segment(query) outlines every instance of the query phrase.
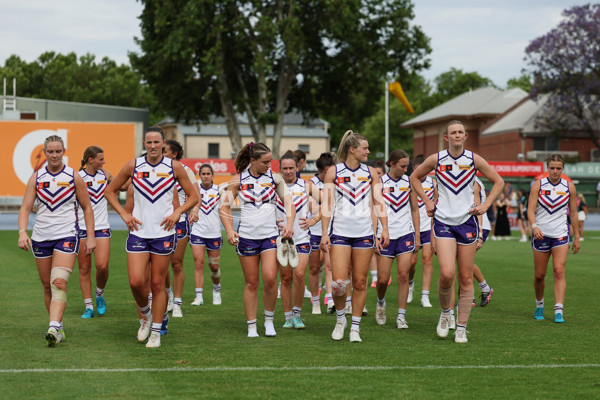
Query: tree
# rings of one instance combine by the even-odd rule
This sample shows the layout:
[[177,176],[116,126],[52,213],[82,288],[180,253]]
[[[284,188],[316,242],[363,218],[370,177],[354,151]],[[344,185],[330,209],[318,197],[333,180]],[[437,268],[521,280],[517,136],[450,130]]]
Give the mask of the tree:
[[348,116],[354,124],[374,110],[373,95],[380,91],[380,80],[389,73],[401,76],[428,66],[427,55],[430,51],[428,40],[418,27],[410,27],[409,22],[413,17],[410,0],[332,0],[296,1],[186,0],[143,0],[144,8],[141,18],[142,36],[137,40],[142,50],[140,54],[130,54],[131,63],[141,73],[174,118],[188,121],[207,120],[213,113],[226,117],[228,133],[235,151],[242,146],[235,118],[241,113],[247,116],[255,140],[266,141],[266,124],[274,123],[273,155],[278,156],[285,112],[294,108],[307,116]]
[[105,104],[132,107],[147,107],[156,112],[155,101],[149,89],[142,85],[140,75],[126,65],[118,65],[113,61],[105,57],[98,64],[93,55],[89,54],[78,57],[74,52],[64,55],[53,52],[44,52],[35,62],[27,63],[14,54],[6,60],[4,66],[0,68],[0,76],[17,79],[17,96],[87,103]]
[[507,83],[507,87],[508,89],[513,88],[520,88],[525,91],[525,92],[530,93],[533,85],[531,78],[531,76],[527,75],[521,75],[521,76],[517,78],[513,78],[509,79]]
[[598,136],[600,117],[600,26],[600,4],[588,4],[563,11],[563,19],[558,26],[546,34],[532,41],[526,49],[526,71],[532,74],[534,81],[530,96],[534,99],[548,98],[543,107],[543,115],[536,121],[539,126],[559,135],[569,132],[583,132],[588,135],[596,147],[600,148]]

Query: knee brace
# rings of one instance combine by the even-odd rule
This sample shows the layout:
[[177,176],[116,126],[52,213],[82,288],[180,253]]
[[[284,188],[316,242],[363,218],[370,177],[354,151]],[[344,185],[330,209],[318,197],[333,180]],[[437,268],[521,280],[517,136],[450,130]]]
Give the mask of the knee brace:
[[339,279],[335,281],[332,281],[331,286],[333,295],[338,296],[345,296],[346,294],[347,285],[350,283],[350,280],[343,280]]
[[208,259],[209,265],[212,264],[220,265],[219,264],[220,260],[220,256],[215,256],[217,257],[209,257]]
[[221,274],[220,273],[220,269],[217,269],[217,271],[210,270],[212,271],[210,273],[212,278],[219,278]]
[[67,295],[66,291],[61,289],[54,284],[56,279],[61,279],[68,283],[71,272],[71,270],[65,267],[53,267],[51,270],[50,280],[50,284],[52,297],[52,301],[58,301],[67,302]]

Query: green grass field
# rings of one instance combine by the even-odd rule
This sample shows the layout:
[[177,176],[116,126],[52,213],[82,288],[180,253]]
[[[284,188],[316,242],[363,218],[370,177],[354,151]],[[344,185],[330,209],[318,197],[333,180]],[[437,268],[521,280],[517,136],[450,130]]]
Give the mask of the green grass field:
[[[550,268],[546,288],[546,321],[534,321],[533,265],[531,245],[516,240],[487,243],[475,259],[495,292],[489,307],[472,309],[469,325],[469,344],[455,345],[452,335],[445,340],[438,339],[435,332],[439,311],[436,290],[431,291],[432,309],[422,309],[418,301],[421,287],[420,266],[416,277],[415,300],[407,309],[408,330],[399,331],[395,327],[397,288],[395,280],[388,292],[388,324],[382,327],[375,323],[375,289],[369,288],[367,302],[370,313],[361,324],[361,345],[347,341],[335,342],[329,337],[336,321],[334,315],[310,315],[310,300],[305,299],[303,316],[308,327],[304,332],[278,329],[276,338],[265,338],[259,310],[259,339],[247,339],[242,300],[243,278],[233,247],[225,244],[221,260],[223,306],[212,306],[209,273],[206,267],[205,306],[191,307],[194,294],[192,251],[185,258],[186,281],[183,310],[184,318],[171,320],[168,333],[159,349],[147,349],[135,339],[139,321],[128,284],[124,248],[125,232],[113,233],[109,283],[105,295],[109,309],[105,316],[86,320],[80,318],[84,308],[76,272],[69,281],[69,299],[64,319],[67,341],[48,349],[43,338],[48,321],[33,255],[17,248],[17,231],[0,232],[0,327],[0,397],[4,399],[70,398],[336,398],[499,399],[600,398],[600,335],[596,295],[600,277],[600,232],[587,232],[580,254],[569,256],[567,268],[566,324],[552,323],[553,280]],[[278,302],[275,327],[283,325],[283,313]]]

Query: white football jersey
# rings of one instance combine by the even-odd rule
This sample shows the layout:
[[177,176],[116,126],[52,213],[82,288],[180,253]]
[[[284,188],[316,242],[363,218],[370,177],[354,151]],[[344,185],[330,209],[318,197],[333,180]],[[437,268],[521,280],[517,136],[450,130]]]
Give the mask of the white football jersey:
[[276,186],[271,169],[269,169],[266,174],[262,174],[257,177],[253,176],[247,169],[240,174],[240,183],[238,189],[238,198],[241,209],[240,221],[238,231],[239,236],[244,238],[256,240],[269,238],[277,236],[279,232],[276,221]]
[[568,235],[569,231],[567,222],[567,218],[570,194],[569,187],[569,183],[566,179],[562,179],[554,186],[547,177],[540,180],[540,187],[537,205],[535,213],[536,223],[544,236],[552,238],[560,238]]
[[191,234],[209,239],[221,237],[221,224],[219,216],[220,198],[219,186],[213,184],[208,188],[203,188],[201,181],[198,181],[197,184],[200,192],[201,204],[198,214],[198,221],[192,224]]
[[75,171],[71,168],[65,165],[62,170],[55,174],[50,173],[45,166],[36,172],[36,194],[38,203],[38,207],[34,226],[31,239],[37,241],[42,241],[55,240],[72,236],[76,236],[77,232],[77,210],[74,177]]
[[[420,232],[426,232],[431,230],[431,218],[427,214],[425,204],[422,199],[418,195],[418,203],[420,218]],[[424,191],[428,198],[432,201],[434,201],[435,191],[435,183],[433,177],[428,174],[421,182]]]
[[[110,228],[108,217],[107,202],[104,196],[105,190],[108,184],[107,176],[102,170],[98,170],[95,175],[90,175],[84,170],[79,170],[79,173],[86,185],[93,211],[95,224],[95,230],[108,229]],[[79,205],[78,208],[78,222],[80,230],[85,231],[86,229],[85,221],[83,217],[83,211]]]
[[341,163],[335,165],[336,171],[334,182],[335,186],[335,202],[333,208],[332,222],[330,232],[334,235],[351,238],[358,238],[373,235],[373,224],[371,214],[371,202],[372,178],[368,166],[364,164],[360,164],[357,168],[353,170],[347,167],[345,163]]
[[[305,181],[299,178],[297,178],[295,183],[287,185],[291,195],[294,208],[296,212],[293,228],[293,239],[296,245],[304,243],[309,243],[309,231],[305,230],[300,227],[300,218],[307,218],[308,214],[308,195]],[[277,195],[277,220],[283,220],[284,226],[286,222],[286,212],[282,201]]]
[[136,158],[132,179],[134,201],[133,216],[142,222],[142,226],[136,231],[131,232],[136,236],[147,239],[166,237],[175,233],[175,229],[165,230],[160,225],[163,220],[173,213],[173,201],[175,181],[174,173],[171,159],[164,157],[158,163],[154,165],[148,162],[145,156]]
[[460,225],[468,220],[472,216],[468,213],[474,206],[474,191],[473,187],[475,180],[476,172],[473,154],[471,151],[466,150],[457,158],[452,157],[446,149],[438,153],[438,159],[436,169],[436,175],[438,195],[435,214],[435,218],[442,223],[453,226]]
[[[386,173],[381,178],[383,199],[387,209],[389,238],[392,239],[397,239],[414,231],[411,212],[410,197],[411,188],[408,175],[404,175],[396,181],[394,180]],[[378,238],[381,234],[382,230],[382,224],[378,220]]]

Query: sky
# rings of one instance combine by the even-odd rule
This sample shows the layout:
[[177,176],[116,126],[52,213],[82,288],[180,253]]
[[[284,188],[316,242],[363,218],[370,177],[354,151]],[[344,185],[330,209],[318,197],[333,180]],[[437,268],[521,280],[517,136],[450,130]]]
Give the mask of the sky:
[[[585,4],[591,1],[555,0],[413,0],[415,16],[413,24],[421,27],[427,36],[431,38],[431,69],[421,72],[429,81],[453,67],[469,72],[475,72],[490,79],[499,87],[505,87],[508,79],[520,76],[524,65],[525,47],[534,39],[545,34],[560,23],[562,10],[571,6]],[[2,18],[2,37],[0,41],[0,65],[4,65],[6,59],[13,54],[28,62],[35,61],[43,52],[52,51],[65,54],[73,51],[79,55],[91,53],[99,60],[106,56],[120,64],[129,63],[127,52],[138,52],[139,48],[133,38],[140,35],[140,23],[138,17],[144,8],[140,2],[132,0],[61,0],[57,1],[39,0],[0,0],[0,14]]]

